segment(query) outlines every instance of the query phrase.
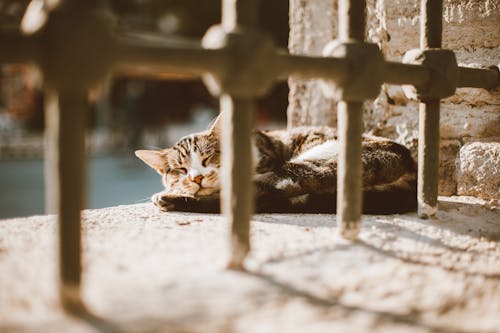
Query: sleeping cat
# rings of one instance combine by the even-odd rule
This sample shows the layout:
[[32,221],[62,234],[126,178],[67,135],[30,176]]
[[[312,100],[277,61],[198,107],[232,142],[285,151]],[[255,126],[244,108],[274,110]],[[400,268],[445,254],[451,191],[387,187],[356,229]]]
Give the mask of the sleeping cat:
[[[262,131],[254,130],[253,137],[254,177],[256,212],[283,212],[334,213],[336,209],[337,163],[338,142],[335,129],[327,127],[299,127],[289,130]],[[134,153],[160,174],[165,190],[152,196],[153,203],[164,211],[219,212],[220,178],[220,116],[206,131],[181,138],[173,147],[162,150],[139,150]],[[405,147],[387,139],[364,136],[362,145],[363,187],[363,213],[374,214],[386,214],[406,212],[416,209],[416,167],[409,150]]]

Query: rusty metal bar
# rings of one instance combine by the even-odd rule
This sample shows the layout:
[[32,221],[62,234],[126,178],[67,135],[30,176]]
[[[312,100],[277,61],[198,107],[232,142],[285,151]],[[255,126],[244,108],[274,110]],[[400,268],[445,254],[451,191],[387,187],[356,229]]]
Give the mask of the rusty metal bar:
[[[232,96],[228,94],[222,95],[220,100],[223,119],[223,126],[222,130],[223,140],[222,154],[223,158],[223,166],[225,174],[223,186],[222,208],[229,218],[232,226],[231,235],[231,256],[228,267],[234,269],[244,269],[244,260],[250,250],[250,219],[254,208],[253,199],[253,185],[252,180],[253,167],[251,151],[251,138],[254,125],[255,97],[256,92],[249,92],[247,96]],[[222,0],[222,26],[226,32],[238,32],[236,31],[256,28],[257,24],[258,1],[252,0]],[[235,87],[228,86],[223,89],[229,93]]]
[[[203,49],[198,41],[179,38],[174,39],[156,36],[154,38],[150,36],[145,40],[143,35],[129,35],[119,37],[116,49],[116,58],[115,71],[133,72],[137,75],[141,74],[147,76],[160,77],[166,73],[173,73],[194,76],[198,76],[208,72],[216,73],[224,70],[229,58],[228,53],[220,49]],[[348,70],[348,59],[333,57],[319,57],[289,54],[278,50],[278,75],[277,80],[287,80],[290,75],[307,79],[318,78],[325,78],[336,81],[341,81],[346,78]],[[420,65],[413,65],[387,61],[384,66],[383,73],[384,82],[391,84],[402,84],[425,85],[430,76],[427,68]],[[458,87],[472,87],[489,89],[498,85],[498,72],[491,69],[479,69],[459,67],[460,77]]]
[[340,229],[340,234],[347,239],[355,239],[359,233],[361,220],[362,196],[361,197],[362,185],[361,148],[363,128],[362,115],[363,115],[362,102],[350,102],[340,101],[337,108],[338,116],[338,135],[341,147],[338,158],[337,203],[337,217]]
[[340,40],[345,41],[353,39],[361,42],[364,41],[365,31],[365,14],[366,0],[339,0],[338,17],[338,32]]
[[428,82],[430,78],[429,70],[420,65],[405,64],[394,62],[385,62],[383,77],[385,83],[392,84],[409,84],[417,86],[424,85]]
[[[361,137],[363,129],[362,110],[362,103],[342,100],[338,104],[338,136],[340,148],[338,162],[337,191],[337,218],[339,226],[339,232],[342,237],[349,239],[355,239],[359,233],[361,220],[362,195],[361,180],[362,171],[361,162]],[[339,37],[341,41],[355,40],[361,42],[364,40],[365,28],[365,0],[340,0],[338,13],[339,23]]]
[[160,37],[146,39],[141,35],[128,35],[119,37],[115,53],[116,61],[115,70],[128,72],[127,71],[132,70],[137,73],[138,70],[146,75],[161,75],[162,72],[174,72],[178,74],[185,74],[197,76],[207,72],[213,72],[217,73],[223,69],[227,63],[227,55],[224,50],[216,49],[204,49],[199,42],[185,39],[159,38]]
[[[439,132],[440,110],[440,99],[421,101],[419,105],[419,134],[418,157],[418,183],[417,188],[418,210],[418,215],[423,218],[427,218],[434,215],[437,210],[438,182],[439,172],[439,157],[440,137]],[[420,35],[420,49],[437,48],[441,48],[442,24],[442,0],[421,0]]]
[[253,28],[257,26],[258,22],[258,0],[222,0],[222,25],[226,31],[232,31],[236,30],[240,28]]
[[250,249],[249,233],[250,229],[250,220],[253,209],[252,167],[251,144],[251,134],[254,124],[255,100],[251,98],[236,98],[224,94],[220,99],[223,125],[222,138],[222,162],[224,178],[222,198],[222,210],[232,223],[231,240],[231,256],[229,267],[235,269],[243,268],[243,262]]
[[[160,37],[150,38],[146,42],[143,35],[130,35],[118,38],[118,45],[116,51],[116,61],[115,70],[138,73],[145,75],[162,77],[162,73],[168,72],[198,76],[208,72],[215,72],[223,71],[228,62],[229,56],[225,50],[202,48],[199,42],[180,38],[175,39]],[[294,55],[278,50],[278,73],[277,80],[287,80],[291,75],[307,79],[318,78],[324,78],[336,81],[341,81],[346,78],[348,70],[348,62],[346,58],[332,57],[319,57],[299,55]],[[385,83],[394,84],[426,85],[430,76],[427,68],[420,65],[416,65],[387,61],[383,67],[383,78]],[[458,87],[472,87],[489,89],[498,85],[498,72],[491,69],[480,69],[459,67],[459,78]]]
[[[179,38],[174,39],[157,36],[149,36],[136,34],[118,35],[115,53],[115,69],[135,72],[151,76],[161,76],[166,72],[199,76],[207,72],[216,72],[222,70],[227,62],[228,55],[221,49],[205,49],[196,41]],[[346,75],[347,60],[342,58],[328,57],[317,57],[287,54],[286,52],[279,52],[279,80],[286,80],[289,75],[300,76],[304,78],[327,78],[333,80],[342,80]],[[0,32],[0,43],[10,46],[0,53],[0,63],[23,63],[36,61],[39,57],[39,46],[36,37],[26,36],[11,32]],[[384,82],[392,84],[411,84],[416,85],[425,83],[429,76],[427,69],[419,65],[412,65],[393,62],[386,62],[384,68]],[[459,78],[458,87],[468,87],[489,89],[498,85],[498,74],[497,70],[459,67]]]
[[500,84],[500,73],[498,69],[479,69],[475,68],[459,67],[458,87],[471,87],[489,89],[496,87]]
[[58,213],[59,241],[59,291],[62,304],[65,309],[71,312],[79,310],[82,306],[80,298],[81,266],[81,233],[80,212],[83,207],[85,182],[85,133],[88,108],[86,91],[59,91],[48,88],[46,94],[46,101],[45,106],[47,122],[46,133],[46,141],[47,145],[45,158],[46,188],[46,208],[48,213]]
[[419,135],[418,158],[418,215],[425,218],[433,216],[437,209],[438,186],[439,166],[439,147],[440,137],[439,132],[440,110],[440,100],[431,100],[424,103],[419,103]]
[[330,57],[318,57],[297,55],[293,55],[282,52],[278,54],[279,60],[277,65],[279,68],[278,73],[278,79],[287,80],[289,76],[293,75],[293,76],[307,79],[312,78],[327,78],[331,80],[337,80],[341,81],[347,77],[348,68],[348,64],[346,59]]
[[420,17],[420,49],[441,48],[442,40],[442,0],[421,0],[420,7],[421,14]]
[[9,31],[0,31],[0,45],[5,45],[0,52],[0,64],[5,63],[31,63],[37,60],[39,50],[37,40],[34,36],[24,36],[17,32]]

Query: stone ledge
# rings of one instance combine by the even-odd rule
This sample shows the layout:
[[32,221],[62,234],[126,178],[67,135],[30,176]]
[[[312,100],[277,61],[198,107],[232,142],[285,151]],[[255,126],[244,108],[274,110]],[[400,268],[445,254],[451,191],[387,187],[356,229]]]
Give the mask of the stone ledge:
[[459,155],[459,161],[457,171],[457,184],[458,194],[463,195],[471,195],[500,202],[500,142],[473,142],[467,143],[461,147]]
[[500,212],[474,198],[441,198],[439,214],[433,220],[420,220],[413,214],[382,216],[365,216],[360,242],[350,243],[335,238],[336,228],[335,215],[256,215],[252,224],[253,253],[249,261],[250,274],[223,270],[228,257],[228,224],[221,216],[183,213],[161,213],[150,204],[143,204],[84,211],[84,240],[83,245],[85,269],[83,295],[91,311],[107,319],[103,321],[74,319],[63,316],[56,303],[55,216],[38,216],[0,221],[0,332],[102,332],[102,327],[113,328],[112,332],[379,332],[395,331],[416,332],[487,332],[496,330],[500,308]]

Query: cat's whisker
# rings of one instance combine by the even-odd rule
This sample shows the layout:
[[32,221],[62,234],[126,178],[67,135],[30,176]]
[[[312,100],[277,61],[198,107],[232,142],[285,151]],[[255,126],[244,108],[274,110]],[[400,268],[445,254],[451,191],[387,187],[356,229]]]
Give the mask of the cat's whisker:
[[143,203],[151,200],[151,198],[149,197],[145,197],[147,198],[139,199],[138,200],[134,202],[134,204]]
[[155,150],[162,150],[162,148],[154,146],[147,145],[146,147],[145,145],[145,148]]

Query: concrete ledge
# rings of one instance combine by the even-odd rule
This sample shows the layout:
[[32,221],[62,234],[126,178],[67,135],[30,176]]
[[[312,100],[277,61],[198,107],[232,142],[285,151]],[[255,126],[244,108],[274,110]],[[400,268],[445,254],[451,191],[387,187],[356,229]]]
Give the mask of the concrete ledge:
[[365,216],[360,242],[350,243],[335,238],[336,221],[333,215],[258,215],[253,218],[252,240],[254,249],[249,262],[250,273],[231,272],[224,269],[228,254],[228,225],[221,216],[181,213],[160,213],[150,203],[84,211],[84,298],[90,310],[104,319],[90,318],[82,319],[65,317],[57,305],[56,294],[55,218],[51,215],[0,221],[0,332],[325,332],[492,332],[497,330],[500,310],[500,212],[475,198],[456,198],[442,198],[438,215],[434,220],[420,220],[413,214],[385,216]]

